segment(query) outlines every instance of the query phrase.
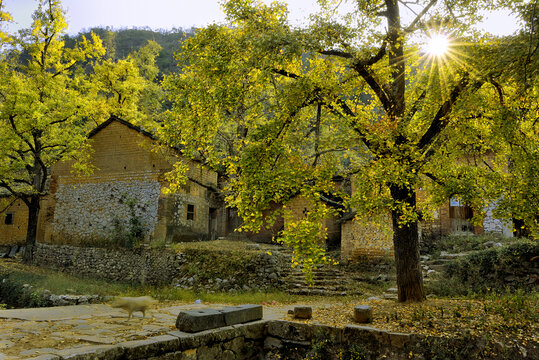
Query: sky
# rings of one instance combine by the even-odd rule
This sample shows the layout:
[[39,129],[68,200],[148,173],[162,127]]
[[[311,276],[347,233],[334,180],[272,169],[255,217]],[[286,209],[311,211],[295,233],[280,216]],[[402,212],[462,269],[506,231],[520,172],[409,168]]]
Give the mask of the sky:
[[[115,29],[138,27],[149,27],[153,29],[163,29],[201,27],[216,22],[224,22],[224,16],[218,0],[81,0],[62,0],[63,7],[67,10],[68,32],[73,35],[85,29],[110,26]],[[31,15],[37,7],[37,0],[3,0],[6,10],[11,13],[15,23],[8,26],[10,31],[29,27],[31,23]],[[485,22],[479,26],[496,35],[507,35],[513,33],[517,28],[517,20],[508,13],[499,12],[492,14],[488,14]],[[290,12],[290,19],[293,24],[299,24],[311,13],[316,12],[316,0],[287,0]]]

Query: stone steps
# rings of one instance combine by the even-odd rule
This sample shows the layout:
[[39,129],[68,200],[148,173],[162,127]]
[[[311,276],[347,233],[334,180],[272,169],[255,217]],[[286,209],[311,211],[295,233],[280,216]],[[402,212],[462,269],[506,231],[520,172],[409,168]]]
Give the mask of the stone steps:
[[439,258],[435,259],[431,259],[426,256],[422,256],[422,259],[421,263],[425,273],[429,270],[433,270],[437,272],[441,272],[445,271],[447,264],[469,254],[467,251],[466,253],[462,253],[450,254],[449,253],[441,254]]
[[351,295],[353,294],[347,291],[337,291],[325,289],[315,289],[303,288],[301,289],[292,289],[287,291],[289,294],[296,295],[321,296],[342,296]]
[[[344,283],[348,284],[350,282],[346,281],[339,281],[343,279],[332,279],[320,278],[316,278],[312,281],[314,285],[326,286],[330,286],[337,283],[340,284],[340,283]],[[288,278],[288,283],[292,283],[301,284],[305,283],[305,278],[303,277],[295,277],[291,278]]]
[[321,266],[316,266],[313,270],[313,283],[309,285],[306,282],[306,278],[300,268],[288,269],[282,272],[285,277],[285,283],[287,288],[287,292],[291,294],[302,295],[333,296],[343,296],[357,293],[357,291],[354,292],[352,288],[352,281],[345,273],[338,269]]

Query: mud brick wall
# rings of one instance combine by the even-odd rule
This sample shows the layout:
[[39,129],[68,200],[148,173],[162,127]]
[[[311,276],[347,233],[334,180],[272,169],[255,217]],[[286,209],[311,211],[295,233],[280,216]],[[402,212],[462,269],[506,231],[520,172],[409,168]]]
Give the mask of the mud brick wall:
[[390,218],[381,216],[377,220],[378,224],[369,222],[364,220],[355,219],[342,223],[341,256],[341,260],[346,262],[350,261],[354,261],[359,257],[377,258],[382,257],[394,257],[391,224]]
[[[198,163],[178,157],[171,149],[154,149],[155,143],[151,137],[120,121],[113,121],[90,137],[91,149],[89,162],[93,170],[89,175],[78,175],[73,173],[73,162],[61,162],[52,166],[49,198],[42,203],[42,212],[48,215],[40,217],[41,230],[38,236],[38,241],[58,244],[69,244],[92,243],[92,240],[101,240],[113,237],[119,228],[129,231],[131,218],[135,217],[141,223],[147,242],[153,239],[174,241],[190,239],[201,239],[208,234],[209,214],[211,203],[208,186],[217,186],[217,174],[213,171],[201,168]],[[168,185],[164,175],[173,168],[171,164],[176,161],[187,162],[189,179],[179,192],[173,195],[165,195],[162,190]],[[195,212],[194,217],[188,219],[187,210],[188,205],[194,206]]]
[[0,213],[0,245],[7,245],[24,244],[26,237],[28,218],[28,208],[23,201],[19,199],[15,200],[11,197],[0,198],[0,209],[7,207],[3,213]]

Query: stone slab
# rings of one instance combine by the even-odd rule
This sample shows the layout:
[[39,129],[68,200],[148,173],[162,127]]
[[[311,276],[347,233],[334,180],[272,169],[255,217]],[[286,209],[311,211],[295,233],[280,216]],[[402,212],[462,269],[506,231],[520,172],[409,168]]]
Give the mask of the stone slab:
[[89,345],[75,348],[71,348],[60,350],[57,353],[61,359],[66,360],[82,360],[105,359],[115,359],[120,358],[123,354],[123,349],[119,347],[108,345]]
[[225,323],[228,326],[259,320],[263,318],[263,309],[261,305],[246,304],[237,306],[226,307],[218,311],[224,315]]
[[19,249],[19,246],[18,245],[14,245],[10,250],[8,256],[9,258],[13,258],[15,256]]
[[34,356],[36,357],[27,358],[27,360],[61,360],[61,358],[59,356],[51,354],[42,354],[44,355]]
[[225,326],[225,317],[223,313],[214,309],[200,309],[196,310],[190,310],[179,312],[176,322],[176,326],[180,331],[189,332],[196,332]]
[[124,351],[123,356],[124,359],[147,359],[151,357],[157,357],[163,354],[179,351],[180,343],[178,337],[169,335],[161,335],[141,340],[137,340],[129,341],[118,344]]
[[107,305],[97,304],[92,305],[84,305],[62,306],[43,308],[12,309],[6,310],[0,310],[0,319],[14,319],[34,321],[53,321],[77,318],[92,318],[98,316],[119,316],[123,314],[119,309],[114,309]]

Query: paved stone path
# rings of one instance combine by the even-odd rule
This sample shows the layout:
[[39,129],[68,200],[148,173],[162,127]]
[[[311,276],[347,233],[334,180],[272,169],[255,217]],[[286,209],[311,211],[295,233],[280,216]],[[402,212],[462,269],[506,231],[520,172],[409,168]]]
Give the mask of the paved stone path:
[[[83,347],[91,345],[107,345],[134,340],[140,340],[164,334],[175,329],[175,323],[178,313],[183,310],[206,308],[223,308],[224,304],[186,304],[169,306],[165,303],[160,303],[157,307],[146,312],[146,318],[139,312],[135,313],[133,318],[129,320],[125,311],[100,304],[26,309],[0,310],[0,360],[7,359],[34,359],[44,360],[50,358],[52,354],[65,355],[79,347]],[[287,310],[294,306],[273,306],[264,308],[264,321],[286,317]]]

